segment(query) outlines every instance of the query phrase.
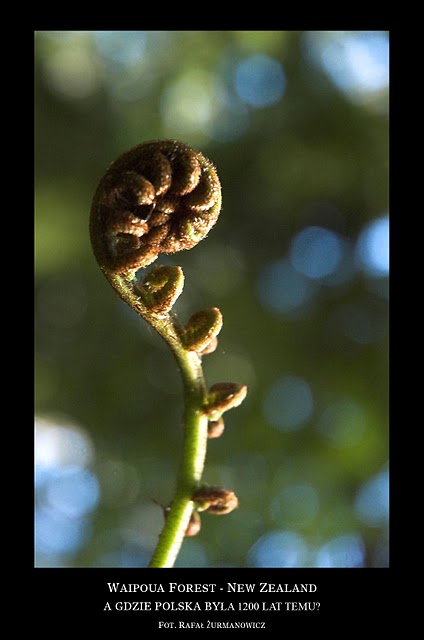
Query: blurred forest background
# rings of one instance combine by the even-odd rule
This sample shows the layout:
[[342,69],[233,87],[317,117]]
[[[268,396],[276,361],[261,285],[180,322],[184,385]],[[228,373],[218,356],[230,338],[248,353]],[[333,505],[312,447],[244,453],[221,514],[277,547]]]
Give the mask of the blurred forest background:
[[388,279],[389,272],[388,129],[389,34],[384,31],[43,31],[35,33],[36,235],[36,519],[35,564],[39,567],[146,567],[163,523],[162,508],[172,500],[182,441],[182,387],[175,361],[159,337],[116,296],[92,257],[88,233],[89,208],[98,180],[117,155],[136,144],[156,138],[175,138],[199,149],[216,165],[223,187],[223,210],[215,228],[195,249],[158,260],[183,267],[187,283],[175,309],[183,320],[202,308],[218,306],[225,317],[217,351],[203,358],[207,385],[226,380],[248,385],[249,393],[243,405],[227,414],[225,435],[209,442],[204,481],[234,489],[241,507],[223,518],[203,514],[201,534],[184,542],[177,567],[388,567],[389,470],[388,465]]

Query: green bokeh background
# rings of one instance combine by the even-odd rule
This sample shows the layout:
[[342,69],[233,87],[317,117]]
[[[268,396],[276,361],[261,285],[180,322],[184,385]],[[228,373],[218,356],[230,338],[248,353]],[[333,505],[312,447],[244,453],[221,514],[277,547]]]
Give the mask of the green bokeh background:
[[[315,291],[311,299],[291,312],[274,309],[261,298],[265,269],[290,255],[293,239],[310,225],[328,229],[354,249],[364,227],[388,212],[388,136],[387,89],[347,94],[338,88],[307,43],[325,43],[335,32],[267,31],[36,32],[35,36],[36,233],[36,409],[38,465],[36,540],[36,566],[94,567],[109,566],[146,566],[163,522],[162,506],[172,500],[183,435],[181,384],[174,359],[158,336],[119,300],[99,270],[91,252],[87,225],[92,195],[106,167],[123,151],[148,139],[177,138],[199,149],[216,164],[223,188],[223,209],[215,229],[194,249],[159,261],[183,266],[186,285],[175,310],[183,320],[202,308],[217,306],[225,317],[217,351],[203,358],[207,384],[226,380],[249,385],[249,395],[241,406],[227,414],[225,435],[209,444],[204,480],[233,489],[239,498],[240,508],[226,517],[203,516],[201,534],[184,542],[177,566],[225,567],[282,566],[321,566],[329,556],[337,566],[355,566],[349,540],[360,549],[358,567],[388,566],[388,523],[376,496],[375,519],[361,517],[358,501],[367,484],[388,468],[388,418],[387,275],[368,274],[351,258],[352,274],[336,284],[309,280]],[[239,63],[255,55],[268,56],[282,65],[285,81],[281,98],[257,109],[237,95],[234,79]],[[313,411],[297,429],[273,425],[266,410],[273,384],[289,375],[306,383],[313,397]],[[83,446],[79,463],[59,438],[62,433],[78,433]],[[57,490],[78,468],[89,479],[79,492]],[[266,561],[257,551],[268,540]],[[356,32],[338,33],[341,44]]]

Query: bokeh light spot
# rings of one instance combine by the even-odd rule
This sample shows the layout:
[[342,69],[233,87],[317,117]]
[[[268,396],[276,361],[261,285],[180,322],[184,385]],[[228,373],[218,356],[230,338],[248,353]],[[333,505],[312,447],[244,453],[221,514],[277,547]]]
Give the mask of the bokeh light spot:
[[251,548],[249,552],[249,558],[251,566],[263,568],[276,568],[305,567],[307,562],[308,550],[307,544],[302,536],[292,531],[273,531],[260,537]]
[[257,291],[259,299],[264,305],[272,310],[282,314],[289,314],[300,309],[311,301],[314,297],[317,291],[317,285],[293,268],[289,261],[285,259],[281,259],[266,266],[261,271],[257,280]]
[[84,99],[95,93],[101,85],[102,77],[102,70],[91,50],[89,40],[84,33],[72,32],[75,39],[74,47],[65,42],[66,46],[60,46],[45,62],[45,76],[48,86],[56,93],[67,99],[75,100]]
[[41,468],[54,469],[62,467],[82,468],[88,465],[91,461],[93,457],[93,446],[91,441],[87,434],[81,429],[74,425],[62,424],[42,418],[37,418],[36,424],[35,454],[37,467]]
[[345,535],[337,536],[333,538],[319,549],[316,556],[315,566],[319,568],[349,568],[362,567],[364,563],[365,550],[362,538],[357,534],[347,534]]
[[389,272],[389,216],[384,216],[371,222],[366,225],[360,234],[357,242],[356,251],[357,259],[360,267],[369,275],[376,277],[388,276]]
[[236,90],[241,99],[253,107],[265,107],[274,104],[280,100],[284,93],[286,85],[286,80],[284,72],[279,62],[269,56],[263,55],[253,55],[244,59],[236,68],[234,81]]
[[97,505],[100,496],[99,485],[96,477],[89,470],[80,470],[64,473],[47,484],[45,496],[50,506],[65,515],[71,517],[80,517],[93,510]]
[[87,537],[87,522],[85,519],[69,518],[53,509],[45,508],[40,508],[36,510],[35,528],[37,547],[37,554],[72,554],[77,552]]
[[93,34],[95,45],[99,52],[109,64],[126,66],[138,63],[143,60],[146,48],[146,33],[138,31],[97,31]]
[[36,421],[35,460],[36,505],[35,520],[36,565],[48,563],[50,558],[57,554],[75,554],[86,541],[90,530],[88,516],[97,506],[100,498],[99,484],[95,475],[86,468],[94,459],[94,448],[90,439],[83,429],[65,420],[38,417]]
[[194,69],[185,72],[166,87],[161,97],[160,108],[165,125],[172,131],[186,134],[208,129],[218,107],[215,94],[214,80],[212,76],[207,73]]
[[263,409],[266,420],[274,427],[279,430],[285,432],[295,431],[303,427],[312,414],[313,410],[313,398],[311,390],[306,381],[295,376],[286,376],[278,380],[272,385],[267,394],[263,404]]
[[337,87],[354,99],[360,97],[361,94],[378,91],[386,88],[389,83],[389,37],[384,31],[316,31],[306,33],[305,40],[308,52],[321,65]]
[[290,250],[290,256],[293,266],[301,273],[313,279],[319,279],[334,273],[341,261],[343,253],[341,240],[337,234],[327,229],[315,226],[311,226],[303,230],[295,236],[292,242]]
[[389,515],[389,474],[388,470],[383,470],[368,481],[362,486],[357,495],[355,502],[355,512],[360,520],[369,526],[379,526],[387,522]]

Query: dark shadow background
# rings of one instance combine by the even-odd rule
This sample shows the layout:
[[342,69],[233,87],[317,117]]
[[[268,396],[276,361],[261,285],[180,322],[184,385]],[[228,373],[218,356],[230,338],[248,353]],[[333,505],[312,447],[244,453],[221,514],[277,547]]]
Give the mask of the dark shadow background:
[[36,567],[146,567],[164,520],[161,507],[172,499],[182,440],[182,401],[180,380],[173,357],[157,335],[117,298],[92,257],[88,234],[88,217],[94,188],[110,162],[125,149],[154,138],[177,138],[199,149],[215,163],[223,186],[223,210],[216,226],[197,248],[159,261],[183,266],[187,284],[176,309],[183,320],[202,307],[219,306],[225,319],[217,351],[203,359],[207,384],[226,380],[249,385],[246,402],[227,414],[225,435],[209,444],[204,480],[234,489],[241,507],[226,517],[203,516],[201,534],[184,542],[177,567],[386,567],[388,563],[388,53],[387,31],[239,31],[39,32],[35,34],[36,90]]

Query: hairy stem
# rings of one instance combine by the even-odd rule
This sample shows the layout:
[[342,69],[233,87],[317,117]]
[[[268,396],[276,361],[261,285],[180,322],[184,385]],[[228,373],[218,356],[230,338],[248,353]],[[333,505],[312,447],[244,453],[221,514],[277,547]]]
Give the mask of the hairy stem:
[[202,477],[205,462],[208,432],[208,418],[204,412],[206,389],[200,357],[196,352],[188,351],[184,348],[174,326],[172,319],[168,313],[161,315],[153,313],[147,309],[134,291],[135,281],[104,269],[104,273],[120,297],[128,304],[160,334],[170,347],[176,359],[181,373],[184,390],[184,437],[182,458],[178,475],[175,495],[167,515],[164,527],[149,566],[151,568],[173,567],[178,554],[193,510],[192,497]]

